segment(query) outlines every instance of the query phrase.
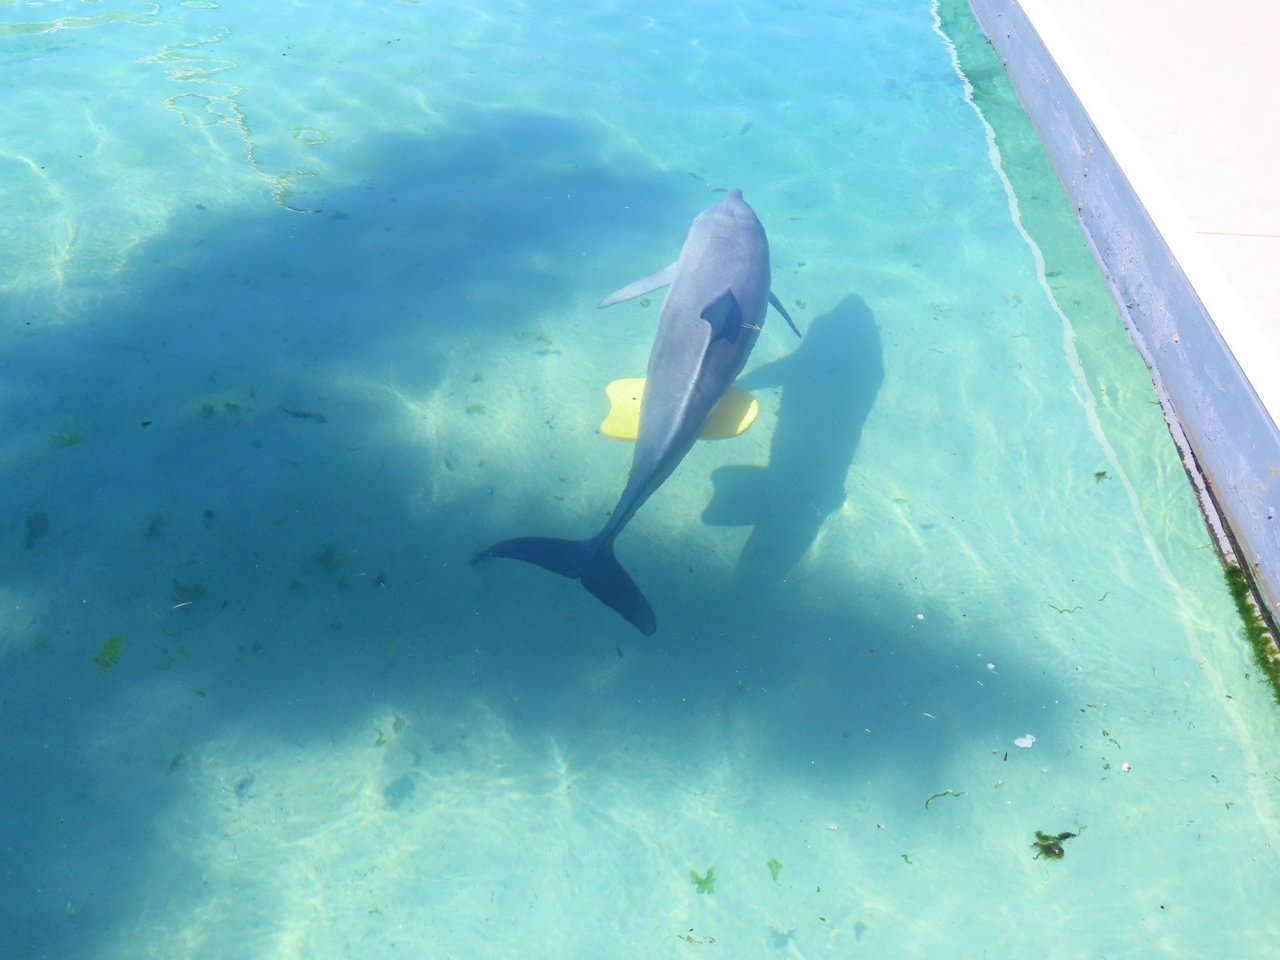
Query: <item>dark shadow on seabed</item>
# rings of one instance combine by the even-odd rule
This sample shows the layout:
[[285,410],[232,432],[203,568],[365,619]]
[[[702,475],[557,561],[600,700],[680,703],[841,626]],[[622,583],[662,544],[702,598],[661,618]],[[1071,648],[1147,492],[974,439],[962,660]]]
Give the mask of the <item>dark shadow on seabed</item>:
[[[5,375],[0,388],[0,589],[9,606],[0,622],[0,662],[8,669],[0,701],[0,848],[9,895],[0,907],[0,956],[102,957],[101,938],[134,922],[159,824],[171,802],[190,796],[201,745],[245,722],[271,738],[341,727],[368,709],[365,684],[386,669],[379,654],[396,639],[373,624],[405,602],[399,621],[426,653],[432,680],[416,679],[406,701],[451,677],[449,641],[433,636],[438,608],[447,621],[452,600],[436,571],[456,550],[454,542],[416,515],[409,500],[432,456],[405,431],[397,401],[368,386],[382,384],[425,396],[449,370],[451,337],[460,326],[490,328],[495,343],[525,322],[528,310],[567,303],[572,261],[622,198],[643,197],[627,223],[645,230],[671,206],[670,179],[602,161],[592,125],[534,111],[467,110],[436,137],[397,135],[364,142],[343,167],[348,180],[329,184],[324,214],[299,217],[252,197],[174,212],[169,231],[137,250],[116,284],[73,321],[51,322],[25,304],[0,299]],[[115,633],[127,637],[123,654],[108,674],[92,656]],[[29,517],[44,517],[42,533],[32,537]],[[481,510],[487,498],[479,489],[469,510]]]
[[[459,360],[449,349],[460,325],[483,325],[483,343],[499,350],[526,324],[525,311],[569,302],[568,263],[589,237],[620,229],[667,237],[666,219],[684,226],[689,210],[670,178],[595,162],[589,127],[518,111],[467,114],[449,138],[390,137],[362,156],[351,183],[328,192],[330,215],[302,219],[267,211],[191,211],[142,252],[117,297],[73,325],[14,338],[5,387],[26,400],[0,409],[13,454],[0,468],[10,507],[0,519],[3,586],[24,605],[5,625],[7,682],[0,696],[0,770],[17,772],[0,783],[0,842],[10,894],[0,908],[2,956],[100,957],[128,935],[154,889],[153,865],[194,904],[203,896],[202,864],[178,841],[158,834],[171,807],[187,804],[210,784],[201,759],[224,738],[260,730],[263,746],[329,744],[388,707],[422,718],[486,705],[533,751],[553,733],[569,755],[593,756],[600,731],[623,749],[642,731],[676,756],[701,744],[688,734],[751,708],[749,748],[771,769],[798,755],[821,756],[841,788],[871,765],[899,764],[907,745],[889,732],[872,747],[847,742],[843,729],[888,728],[907,697],[963,695],[933,649],[884,646],[895,621],[875,610],[803,609],[784,586],[768,596],[775,624],[753,605],[718,611],[711,582],[685,575],[688,541],[651,542],[642,577],[672,610],[666,628],[649,642],[577,588],[534,569],[481,577],[465,561],[474,545],[506,534],[481,483],[446,509],[411,501],[423,472],[442,469],[429,448],[414,445],[393,402],[360,386],[372,380],[425,396]],[[858,330],[879,349],[868,311],[849,301],[812,325],[792,364],[774,367],[786,391],[767,489],[786,517],[820,493],[806,483],[823,478],[836,497],[877,383],[858,362]],[[999,714],[958,698],[959,722],[937,731],[936,757],[1005,726]],[[129,635],[120,664],[102,673],[91,659],[108,634]],[[758,531],[806,547],[817,528],[779,529],[769,520]],[[563,587],[565,606],[533,624],[527,611]],[[790,638],[863,638],[821,655]],[[25,515],[47,512],[49,531],[25,548]],[[836,453],[820,472],[791,476],[828,447]],[[84,442],[59,449],[49,433],[77,428]],[[763,706],[749,694],[762,676],[776,694]],[[290,416],[281,406],[325,413],[325,422]],[[204,596],[178,610],[174,603],[198,584]],[[932,764],[915,758],[911,776],[925,778]],[[613,224],[624,197],[637,214]],[[1051,698],[1052,686],[1032,676],[1027,685]],[[834,384],[813,394],[800,377]],[[861,375],[867,393],[841,393]]]
[[809,326],[799,347],[792,354],[758,368],[738,382],[746,390],[781,387],[781,398],[768,466],[725,466],[714,471],[715,496],[702,517],[711,526],[754,526],[737,564],[736,578],[741,585],[772,583],[781,580],[812,546],[827,518],[844,506],[846,479],[865,423],[884,378],[882,343],[871,311],[860,297],[851,294]]

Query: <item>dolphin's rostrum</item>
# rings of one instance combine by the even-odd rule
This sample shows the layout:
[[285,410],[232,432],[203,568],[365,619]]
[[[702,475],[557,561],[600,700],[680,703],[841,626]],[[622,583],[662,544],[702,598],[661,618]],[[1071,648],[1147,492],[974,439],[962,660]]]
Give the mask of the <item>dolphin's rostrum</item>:
[[637,511],[667,478],[695,443],[708,416],[742,370],[763,325],[767,308],[771,302],[798,334],[793,322],[771,291],[768,244],[764,229],[738,189],[731,189],[722,201],[695,217],[677,262],[652,275],[634,282],[600,301],[602,308],[669,285],[649,361],[630,477],[609,520],[596,536],[581,540],[534,537],[505,540],[491,546],[484,555],[525,560],[567,577],[579,579],[590,592],[648,636],[656,630],[656,618],[648,601],[614,556],[613,542]]

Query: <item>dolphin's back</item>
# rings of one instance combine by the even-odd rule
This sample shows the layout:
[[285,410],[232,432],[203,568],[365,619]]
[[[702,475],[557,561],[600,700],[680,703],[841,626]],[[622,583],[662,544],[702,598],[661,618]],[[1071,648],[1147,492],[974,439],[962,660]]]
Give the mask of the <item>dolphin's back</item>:
[[674,271],[647,366],[645,392],[629,480],[613,516],[619,530],[641,504],[667,479],[695,443],[708,416],[743,369],[762,327],[770,296],[770,269],[767,237],[753,210],[735,188],[718,204],[701,213],[692,224]]
[[611,517],[596,536],[582,541],[534,537],[501,541],[484,555],[522,560],[580,581],[590,592],[648,636],[657,628],[652,607],[612,553],[614,540],[648,498],[667,479],[694,444],[708,416],[742,370],[761,329],[771,299],[768,241],[762,225],[736,188],[694,219],[677,262],[601,300],[602,307],[669,285],[649,361],[631,472]]

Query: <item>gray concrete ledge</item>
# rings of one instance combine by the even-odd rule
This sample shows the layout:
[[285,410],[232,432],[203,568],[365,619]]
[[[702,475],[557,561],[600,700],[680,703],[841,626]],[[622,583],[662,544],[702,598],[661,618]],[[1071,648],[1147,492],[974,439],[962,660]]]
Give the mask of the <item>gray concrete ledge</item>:
[[[1257,588],[1273,615],[1280,612],[1280,430],[1224,337],[1214,312],[1233,329],[1248,329],[1240,303],[1213,266],[1197,256],[1193,245],[1181,245],[1177,257],[1165,235],[1179,232],[1178,212],[1159,176],[1153,176],[1136,152],[1127,150],[1123,165],[1107,142],[1131,141],[1133,133],[1104,97],[1079,94],[1053,54],[1053,38],[1043,39],[1018,0],[969,0],[979,23],[996,49],[1072,201],[1131,332],[1150,369],[1175,438],[1198,488],[1202,480]],[[1090,78],[1077,71],[1076,85],[1088,87]],[[1212,504],[1205,504],[1211,525],[1216,524]],[[1157,29],[1145,41],[1159,44]],[[1280,384],[1280,367],[1270,368]],[[1276,348],[1273,337],[1262,349]]]

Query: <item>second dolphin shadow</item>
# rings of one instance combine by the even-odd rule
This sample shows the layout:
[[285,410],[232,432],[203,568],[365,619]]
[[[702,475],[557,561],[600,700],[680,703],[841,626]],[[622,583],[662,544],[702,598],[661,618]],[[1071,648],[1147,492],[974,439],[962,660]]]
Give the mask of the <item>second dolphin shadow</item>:
[[747,390],[779,387],[782,393],[767,466],[726,466],[713,471],[714,495],[702,518],[709,525],[753,527],[736,567],[736,580],[745,585],[779,582],[812,546],[828,516],[841,509],[845,500],[845,483],[864,425],[884,378],[882,342],[871,311],[862,298],[850,294],[829,312],[813,320],[796,352],[753,370],[736,384]]

